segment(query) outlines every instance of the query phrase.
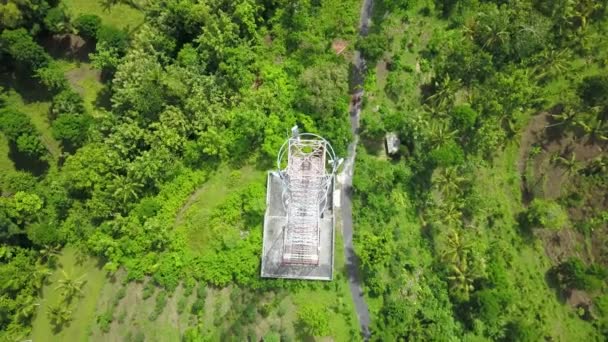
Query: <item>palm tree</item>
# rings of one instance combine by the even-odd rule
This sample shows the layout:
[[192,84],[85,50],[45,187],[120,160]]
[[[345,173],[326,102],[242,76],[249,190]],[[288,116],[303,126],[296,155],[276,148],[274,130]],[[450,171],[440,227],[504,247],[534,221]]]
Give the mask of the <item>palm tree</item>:
[[579,162],[576,160],[576,156],[574,152],[572,152],[571,157],[568,159],[561,156],[557,156],[555,161],[562,165],[565,169],[565,173],[566,173],[571,176],[572,175],[578,172],[580,168]]
[[438,108],[445,108],[449,103],[453,103],[455,94],[461,87],[461,82],[459,79],[455,80],[451,79],[450,75],[446,74],[444,78],[438,81],[434,81],[434,87],[435,91],[432,95],[427,98],[427,100],[430,100],[433,105]]
[[458,264],[465,256],[465,251],[467,251],[471,248],[470,244],[463,240],[457,231],[453,229],[450,229],[445,236],[441,241],[441,249],[440,255],[442,260],[447,263],[454,264]]
[[570,58],[570,54],[568,50],[561,50],[547,49],[543,51],[541,58],[542,58],[542,62],[539,67],[538,79],[543,79],[546,77],[552,78],[558,76],[564,72],[568,67]]
[[40,255],[40,261],[46,263],[54,261],[61,253],[60,250],[61,245],[44,245],[42,249],[39,251]]
[[66,302],[70,302],[74,296],[82,294],[82,288],[86,282],[82,279],[86,276],[85,275],[75,278],[71,275],[65,272],[65,270],[61,270],[63,277],[63,279],[58,280],[59,284],[54,290],[60,290]]
[[599,156],[595,158],[586,166],[585,170],[590,174],[605,174],[608,170],[608,159],[604,157],[600,156]]
[[47,316],[53,326],[54,326],[55,330],[59,329],[64,325],[72,320],[72,314],[73,314],[72,310],[63,303],[59,303],[55,305],[51,305],[48,307]]
[[430,142],[433,147],[438,147],[442,145],[447,141],[451,140],[457,133],[458,131],[449,129],[446,124],[439,123],[438,121],[432,121],[429,128]]
[[558,114],[551,114],[551,116],[557,123],[545,126],[545,128],[548,128],[557,126],[562,125],[570,125],[576,122],[575,119],[577,114],[576,110],[575,112],[572,108],[571,108],[564,110],[562,113]]
[[143,188],[143,184],[138,182],[134,180],[129,177],[118,175],[120,176],[116,176],[112,185],[114,189],[113,195],[119,199],[120,199],[123,204],[125,204],[132,199],[139,199],[139,191]]
[[441,206],[439,211],[440,221],[443,222],[449,226],[459,226],[461,222],[462,214],[460,205],[450,202],[449,204],[445,204]]
[[458,298],[463,301],[468,301],[471,293],[474,289],[473,284],[477,276],[469,266],[465,256],[465,260],[457,264],[451,265],[451,274],[447,278],[450,282],[450,291]]
[[35,297],[27,296],[23,301],[20,306],[19,310],[17,311],[16,316],[19,321],[25,322],[31,318],[34,314],[36,310],[40,305],[37,301]]
[[442,169],[438,172],[437,177],[433,181],[433,186],[439,191],[446,197],[450,197],[458,191],[462,184],[466,181],[465,177],[460,176],[460,170],[456,167],[447,167]]
[[604,142],[608,141],[608,131],[605,125],[605,121],[601,120],[594,120],[594,122],[589,125],[583,122],[577,122],[582,128],[585,132],[588,137],[590,143]]
[[50,269],[44,265],[37,265],[35,270],[32,276],[33,276],[33,282],[34,286],[37,291],[40,291],[48,278],[52,273]]

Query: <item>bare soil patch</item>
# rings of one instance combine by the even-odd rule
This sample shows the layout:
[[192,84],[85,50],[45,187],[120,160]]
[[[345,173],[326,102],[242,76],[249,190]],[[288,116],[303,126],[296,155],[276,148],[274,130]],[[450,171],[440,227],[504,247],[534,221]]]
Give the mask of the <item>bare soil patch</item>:
[[335,39],[332,43],[332,50],[338,55],[342,54],[346,49],[348,45],[348,42],[344,40],[340,39]]

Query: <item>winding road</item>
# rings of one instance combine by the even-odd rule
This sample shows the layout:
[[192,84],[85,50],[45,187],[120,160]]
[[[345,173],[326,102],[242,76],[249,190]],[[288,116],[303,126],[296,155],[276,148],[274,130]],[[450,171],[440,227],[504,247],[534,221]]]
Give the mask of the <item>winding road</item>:
[[[359,122],[363,93],[363,85],[366,65],[363,57],[359,51],[355,51],[354,61],[353,76],[354,83],[352,89],[354,89],[350,106],[351,131],[353,136],[352,141],[348,148],[348,153],[343,170],[338,176],[342,188],[340,201],[341,203],[342,223],[346,268],[350,290],[355,306],[362,334],[365,340],[370,339],[370,315],[363,291],[361,277],[359,270],[359,260],[355,253],[353,243],[352,193],[352,184],[357,145],[359,140]],[[366,36],[368,32],[372,5],[373,0],[363,0],[360,16],[359,35]]]

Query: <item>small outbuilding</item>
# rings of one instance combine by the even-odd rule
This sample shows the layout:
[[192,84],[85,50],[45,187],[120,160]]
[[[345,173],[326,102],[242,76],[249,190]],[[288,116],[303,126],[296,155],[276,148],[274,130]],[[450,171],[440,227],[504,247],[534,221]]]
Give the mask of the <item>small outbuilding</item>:
[[394,155],[398,153],[399,151],[400,141],[396,132],[387,132],[385,136],[385,143],[386,151],[388,155]]

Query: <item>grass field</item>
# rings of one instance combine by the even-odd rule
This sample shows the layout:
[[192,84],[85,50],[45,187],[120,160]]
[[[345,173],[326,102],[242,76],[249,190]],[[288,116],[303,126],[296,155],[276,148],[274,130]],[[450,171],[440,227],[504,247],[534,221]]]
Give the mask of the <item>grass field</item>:
[[41,136],[41,140],[54,158],[56,158],[60,155],[61,151],[60,143],[52,137],[51,127],[48,115],[51,104],[49,101],[43,101],[25,102],[20,94],[13,90],[8,91],[8,98],[7,105],[12,107],[28,115],[34,126]]
[[110,25],[119,28],[123,28],[131,30],[143,23],[144,17],[142,12],[129,6],[120,3],[114,6],[109,10],[104,9],[100,2],[96,0],[62,0],[62,2],[66,7],[71,15],[75,17],[82,14],[94,14],[100,16],[104,24]]
[[[48,284],[43,288],[43,298],[35,319],[34,318],[31,340],[36,341],[84,341],[89,340],[89,335],[95,321],[95,309],[101,290],[106,282],[105,272],[100,269],[96,260],[88,257],[83,263],[77,263],[76,250],[72,247],[65,247],[58,261],[58,267],[51,276]],[[73,315],[73,321],[56,335],[47,317],[47,310],[49,306],[60,302],[61,298],[59,292],[55,290],[58,280],[62,278],[61,268],[69,274],[77,278],[83,275],[86,282],[82,289],[83,293],[81,299],[75,299],[72,305]]]
[[193,251],[202,250],[209,238],[210,230],[205,229],[209,216],[214,208],[225,200],[232,191],[240,189],[253,182],[257,182],[260,184],[265,184],[266,178],[266,172],[258,170],[250,166],[246,166],[238,170],[233,170],[225,166],[221,166],[216,172],[204,185],[191,196],[178,216],[176,220],[176,228],[185,232],[188,237],[189,246]]

